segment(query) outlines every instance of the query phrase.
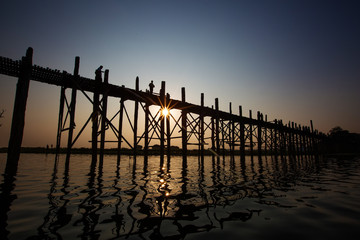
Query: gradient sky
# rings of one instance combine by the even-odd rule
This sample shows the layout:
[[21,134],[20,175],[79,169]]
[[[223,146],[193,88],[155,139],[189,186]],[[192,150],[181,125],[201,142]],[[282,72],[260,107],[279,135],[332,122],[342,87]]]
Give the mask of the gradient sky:
[[[181,87],[185,87],[187,102],[199,104],[201,91],[205,94],[205,105],[210,106],[214,104],[214,98],[219,97],[221,110],[228,111],[229,101],[233,106],[233,112],[237,113],[238,105],[242,105],[245,116],[251,108],[255,115],[258,110],[268,115],[268,120],[281,119],[285,122],[292,121],[302,125],[309,125],[309,120],[313,120],[315,128],[325,133],[337,125],[352,132],[360,133],[360,43],[360,1],[302,1],[298,0],[246,1],[207,0],[157,1],[120,0],[98,1],[23,1],[14,0],[0,2],[0,22],[1,26],[0,55],[19,60],[29,46],[34,48],[33,64],[73,72],[74,58],[80,56],[80,75],[93,78],[95,69],[100,65],[110,70],[110,83],[134,88],[136,75],[140,77],[140,89],[145,90],[152,79],[155,84],[155,91],[159,90],[161,81],[166,81],[166,90],[174,99],[180,99]],[[41,146],[55,144],[60,90],[58,87],[31,81],[28,101],[23,146]],[[11,122],[13,103],[17,79],[0,75],[0,109],[5,109],[5,118],[1,119],[0,136],[0,147],[7,146]],[[76,121],[79,128],[89,115],[92,106],[79,94]],[[90,135],[88,131],[76,146],[89,146]],[[116,112],[119,104],[117,99],[110,99],[110,115]]]

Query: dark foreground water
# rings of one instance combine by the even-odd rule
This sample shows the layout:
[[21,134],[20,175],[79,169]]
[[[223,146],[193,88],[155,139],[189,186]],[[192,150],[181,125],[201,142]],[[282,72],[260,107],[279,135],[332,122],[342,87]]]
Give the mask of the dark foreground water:
[[[146,165],[143,157],[123,157],[118,165],[116,156],[105,156],[103,165],[90,169],[91,155],[73,155],[68,169],[65,168],[65,157],[61,156],[56,163],[54,155],[32,154],[22,154],[12,192],[7,206],[0,206],[2,219],[1,226],[2,232],[7,232],[0,239],[181,239],[272,239],[288,237],[290,239],[358,239],[360,232],[360,159],[349,160],[301,158],[297,159],[249,158],[242,164],[239,159],[205,157],[203,162],[196,157],[188,157],[187,166],[183,166],[182,157],[172,157],[169,163],[166,158],[162,165],[158,156],[150,156]],[[6,154],[0,154],[0,172],[4,173]],[[3,174],[0,179],[2,184],[4,179]]]

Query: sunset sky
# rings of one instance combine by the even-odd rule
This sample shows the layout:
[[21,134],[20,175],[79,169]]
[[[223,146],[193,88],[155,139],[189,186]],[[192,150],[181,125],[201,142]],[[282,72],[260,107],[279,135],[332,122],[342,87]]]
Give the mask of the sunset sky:
[[[110,71],[109,83],[134,88],[136,75],[140,77],[140,89],[145,90],[152,79],[155,84],[155,91],[159,91],[161,81],[166,81],[166,91],[175,99],[181,99],[181,87],[186,87],[186,101],[200,105],[200,93],[205,93],[205,106],[213,106],[215,97],[219,98],[221,110],[228,111],[229,101],[233,106],[233,112],[238,113],[238,106],[242,105],[246,117],[249,109],[267,114],[269,120],[281,119],[307,126],[312,119],[316,129],[325,133],[335,126],[360,134],[360,1],[300,0],[227,1],[223,0],[141,1],[137,0],[81,1],[23,1],[14,0],[0,2],[0,56],[20,60],[29,46],[34,49],[33,64],[73,72],[75,56],[80,56],[80,76],[94,78],[94,70],[101,65]],[[38,146],[55,145],[59,104],[60,88],[31,81],[28,101],[23,146]],[[6,147],[8,143],[17,78],[0,75],[0,110],[5,109],[4,119],[0,119],[0,147]],[[79,99],[76,114],[77,132],[90,113],[92,105],[78,92]],[[87,131],[76,146],[90,147],[90,131]],[[119,99],[110,99],[109,115],[116,113],[119,107]]]

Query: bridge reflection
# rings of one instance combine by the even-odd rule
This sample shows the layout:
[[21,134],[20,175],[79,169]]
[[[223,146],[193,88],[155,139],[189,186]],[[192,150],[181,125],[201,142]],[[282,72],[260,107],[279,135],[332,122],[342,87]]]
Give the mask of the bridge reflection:
[[[297,180],[302,178],[310,173],[314,173],[319,170],[319,162],[310,157],[300,158],[292,158],[279,160],[271,157],[259,158],[250,157],[243,161],[235,157],[207,157],[203,158],[191,157],[184,159],[180,157],[172,157],[163,162],[159,156],[135,157],[124,156],[117,162],[117,156],[105,156],[104,163],[96,166],[88,164],[91,160],[91,156],[74,156],[71,165],[66,165],[66,156],[62,155],[55,161],[53,171],[49,180],[48,199],[48,209],[37,229],[37,234],[28,239],[58,239],[79,237],[83,239],[110,239],[127,238],[156,239],[182,239],[193,233],[210,232],[214,229],[223,229],[228,223],[236,221],[245,222],[250,221],[254,218],[262,217],[263,207],[269,205],[282,208],[289,208],[294,207],[282,201],[284,192],[293,190],[293,186]],[[2,230],[6,230],[6,225],[2,225]]]

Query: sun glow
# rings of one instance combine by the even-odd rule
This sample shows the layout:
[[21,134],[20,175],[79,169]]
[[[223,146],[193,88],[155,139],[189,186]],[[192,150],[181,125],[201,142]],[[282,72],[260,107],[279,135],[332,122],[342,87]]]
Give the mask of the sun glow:
[[168,108],[164,107],[166,108],[163,108],[162,113],[164,117],[168,117],[166,116],[170,113],[169,112]]

